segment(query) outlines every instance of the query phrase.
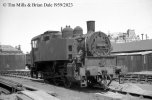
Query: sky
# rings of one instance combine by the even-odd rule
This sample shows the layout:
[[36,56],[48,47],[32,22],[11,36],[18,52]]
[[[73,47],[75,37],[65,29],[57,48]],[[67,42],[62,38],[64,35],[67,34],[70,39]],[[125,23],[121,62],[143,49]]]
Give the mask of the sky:
[[[126,32],[128,28],[129,29],[134,29],[136,34],[140,36],[141,38],[141,34],[147,34],[151,40],[152,36],[152,0],[0,0],[0,44],[5,45],[10,45],[14,46],[21,45],[21,49],[22,49],[24,53],[29,52],[30,52],[31,48],[31,46],[30,42],[33,37],[43,33],[46,31],[51,30],[55,30],[60,31],[62,26],[63,28],[67,25],[70,25],[73,29],[77,26],[81,26],[83,28],[84,34],[87,32],[86,21],[90,20],[94,20],[96,22],[95,25],[96,31],[101,31],[106,33],[111,32],[109,33],[120,32]],[[65,7],[61,6],[55,7],[54,4],[55,4],[58,3],[63,4],[68,3],[70,7]],[[33,4],[40,4],[40,6],[31,6]],[[19,3],[24,5],[19,7]],[[26,5],[30,4],[30,7]]]

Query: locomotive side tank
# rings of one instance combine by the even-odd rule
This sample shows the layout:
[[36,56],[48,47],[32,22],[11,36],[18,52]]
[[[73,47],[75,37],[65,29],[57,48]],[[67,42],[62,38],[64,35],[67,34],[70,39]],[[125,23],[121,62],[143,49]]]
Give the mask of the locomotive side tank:
[[46,61],[63,60],[67,60],[72,59],[75,55],[77,51],[74,51],[77,49],[74,49],[74,45],[75,41],[73,39],[69,39],[57,37],[53,37],[54,34],[61,34],[61,33],[54,31],[48,31],[43,34],[39,36],[32,39],[32,41],[34,52],[34,56],[35,54],[34,60],[35,62]]

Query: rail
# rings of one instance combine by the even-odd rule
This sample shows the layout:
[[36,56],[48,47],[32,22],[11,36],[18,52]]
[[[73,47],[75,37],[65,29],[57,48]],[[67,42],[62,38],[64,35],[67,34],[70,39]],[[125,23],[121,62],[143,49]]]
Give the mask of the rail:
[[[127,73],[129,74],[125,74],[122,78],[121,76],[120,80],[122,83],[129,82],[145,83],[152,84],[152,75],[143,74],[131,73]],[[16,77],[29,79],[36,80],[41,80],[39,79],[31,78],[30,76],[30,72],[28,71],[17,72],[19,73],[11,71],[10,71],[8,72],[0,72],[0,75],[5,76],[12,77]],[[109,91],[116,93],[118,93],[126,95],[130,94],[129,95],[141,98],[145,98],[152,99],[152,95],[146,94],[134,93],[126,91],[123,91],[120,89],[121,90],[117,89],[111,89],[110,87]],[[11,85],[15,87],[18,86],[20,86],[16,84],[15,85]],[[118,82],[118,77],[117,80]],[[9,83],[11,83],[10,81]]]
[[0,77],[0,84],[1,88],[5,89],[6,90],[10,91],[10,93],[15,93],[15,92],[23,90],[23,88],[22,84],[9,80],[3,79],[5,78]]
[[134,83],[147,84],[152,84],[152,74],[145,74],[147,73],[143,74],[131,73],[127,73],[129,74],[126,74],[122,76],[120,76],[120,80],[118,77],[116,80],[122,82],[120,83],[125,83],[130,82]]

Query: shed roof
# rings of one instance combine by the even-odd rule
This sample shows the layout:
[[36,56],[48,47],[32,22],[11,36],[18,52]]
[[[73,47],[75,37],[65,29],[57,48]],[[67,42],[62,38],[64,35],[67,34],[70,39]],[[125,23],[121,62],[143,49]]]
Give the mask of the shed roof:
[[15,48],[9,45],[0,45],[0,52],[3,53],[22,53],[22,51]]
[[141,51],[143,52],[138,52],[126,53],[115,53],[111,55],[115,56],[113,55],[117,56],[120,55],[118,56],[129,55],[127,56],[132,55],[130,56],[135,55],[142,55],[151,54],[152,52],[152,51]]
[[152,39],[148,40],[144,40],[132,42],[122,43],[112,43],[112,47],[113,47],[112,53],[117,53],[120,52],[118,53],[123,52],[134,52],[147,51],[151,51],[152,49]]

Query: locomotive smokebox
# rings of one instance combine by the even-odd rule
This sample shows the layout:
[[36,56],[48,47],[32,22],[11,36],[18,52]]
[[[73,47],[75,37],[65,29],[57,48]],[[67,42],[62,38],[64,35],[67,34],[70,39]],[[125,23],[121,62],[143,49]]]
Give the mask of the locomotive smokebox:
[[87,21],[87,33],[94,32],[95,32],[95,21]]

